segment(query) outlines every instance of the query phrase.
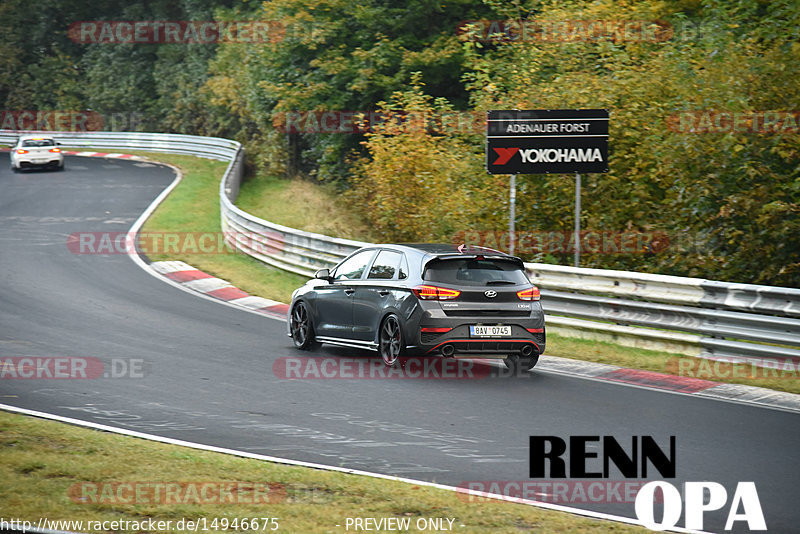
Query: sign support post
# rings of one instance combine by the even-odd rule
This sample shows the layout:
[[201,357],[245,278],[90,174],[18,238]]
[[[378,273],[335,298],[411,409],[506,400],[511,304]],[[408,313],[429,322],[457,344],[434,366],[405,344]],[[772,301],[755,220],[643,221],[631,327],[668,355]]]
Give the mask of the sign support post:
[[575,177],[575,202],[574,225],[574,241],[575,245],[574,256],[574,266],[579,268],[580,260],[580,223],[581,201],[581,174],[576,172]]
[[510,191],[509,226],[509,254],[514,256],[515,250],[515,224],[516,184],[516,174],[512,174],[510,177]]

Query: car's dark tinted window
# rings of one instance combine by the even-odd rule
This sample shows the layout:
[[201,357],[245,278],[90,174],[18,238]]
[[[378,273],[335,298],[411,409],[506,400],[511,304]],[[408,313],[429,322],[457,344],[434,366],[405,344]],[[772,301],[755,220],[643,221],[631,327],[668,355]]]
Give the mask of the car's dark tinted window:
[[367,265],[374,254],[374,250],[365,250],[349,258],[335,270],[334,279],[337,280],[347,280],[360,279]]
[[516,262],[499,259],[456,258],[456,259],[435,260],[427,264],[423,277],[425,281],[459,285],[477,286],[490,285],[528,284],[529,280],[520,265]]
[[368,276],[369,279],[393,279],[398,269],[402,256],[400,253],[392,251],[383,250],[379,253],[370,269]]

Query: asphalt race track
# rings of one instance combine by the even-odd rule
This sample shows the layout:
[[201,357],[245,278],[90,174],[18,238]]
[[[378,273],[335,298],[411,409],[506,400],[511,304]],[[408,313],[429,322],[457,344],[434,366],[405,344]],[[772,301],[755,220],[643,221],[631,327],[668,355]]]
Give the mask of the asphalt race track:
[[[800,519],[797,490],[800,419],[792,413],[534,371],[524,378],[499,376],[469,380],[286,380],[273,374],[275,359],[298,355],[280,321],[237,310],[181,291],[148,274],[124,254],[76,254],[67,249],[67,237],[74,232],[125,231],[174,177],[170,168],[131,161],[67,157],[65,172],[10,173],[7,154],[0,154],[0,357],[95,357],[107,365],[141,365],[143,377],[60,380],[0,379],[0,403],[204,444],[453,485],[474,481],[529,481],[529,436],[613,435],[621,444],[630,443],[632,436],[652,435],[663,446],[676,435],[677,489],[686,481],[714,481],[725,485],[730,497],[739,481],[755,481],[769,532],[796,532]],[[634,518],[633,503],[563,504]],[[705,530],[723,532],[727,508],[706,514]],[[318,355],[370,358],[370,354],[324,347]],[[746,532],[741,521],[734,531]]]

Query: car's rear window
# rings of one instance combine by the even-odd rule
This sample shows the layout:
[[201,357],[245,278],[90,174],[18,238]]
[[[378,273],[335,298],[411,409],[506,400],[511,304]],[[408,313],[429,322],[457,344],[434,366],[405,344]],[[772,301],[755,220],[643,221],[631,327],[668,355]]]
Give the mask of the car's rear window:
[[459,285],[477,286],[492,285],[526,284],[530,283],[524,271],[518,263],[513,261],[498,259],[454,258],[455,259],[432,260],[426,267],[423,277],[425,281]]
[[41,147],[54,146],[55,144],[52,139],[34,139],[30,140],[23,140],[22,146],[27,147]]

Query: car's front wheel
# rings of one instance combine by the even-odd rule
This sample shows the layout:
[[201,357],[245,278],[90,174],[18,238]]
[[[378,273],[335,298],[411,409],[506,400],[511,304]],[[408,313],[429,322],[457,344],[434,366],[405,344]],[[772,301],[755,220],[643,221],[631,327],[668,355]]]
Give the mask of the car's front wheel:
[[291,335],[296,347],[302,350],[311,350],[320,344],[315,341],[313,326],[309,314],[308,309],[304,302],[297,302],[293,308],[291,316]]
[[400,322],[397,316],[393,315],[389,315],[384,320],[381,326],[379,334],[379,343],[378,350],[385,365],[390,366],[394,366],[403,351],[403,337]]

